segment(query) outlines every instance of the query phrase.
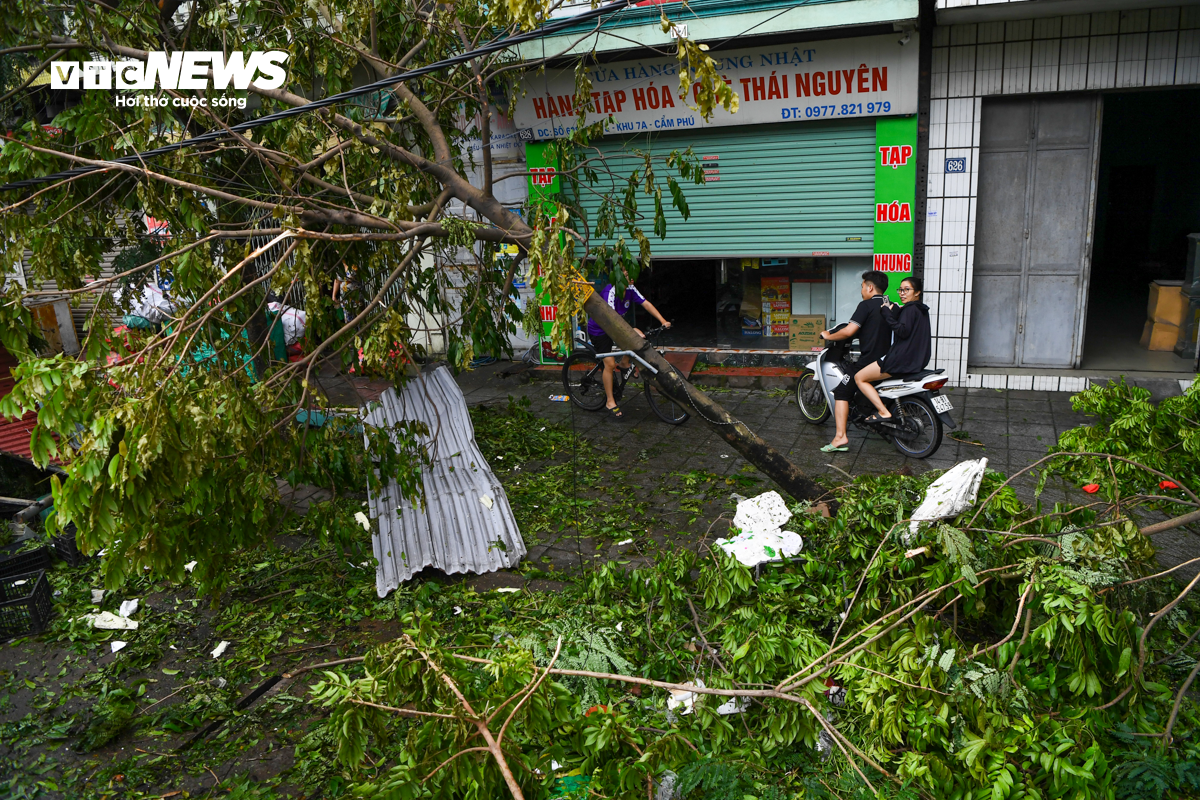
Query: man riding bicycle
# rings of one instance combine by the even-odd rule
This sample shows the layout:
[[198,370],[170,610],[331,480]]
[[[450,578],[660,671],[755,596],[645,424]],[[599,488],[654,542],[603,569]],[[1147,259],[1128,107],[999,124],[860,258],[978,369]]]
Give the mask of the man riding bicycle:
[[[631,283],[622,295],[618,296],[616,288],[612,283],[606,283],[600,291],[601,298],[619,315],[623,317],[634,304],[640,305],[659,321],[664,328],[672,326],[659,312]],[[614,398],[613,391],[613,375],[617,367],[617,359],[612,357],[603,357],[604,368],[602,378],[606,399],[606,408],[614,420],[619,420],[623,415]],[[616,349],[613,339],[590,317],[587,324],[587,331],[598,356]],[[624,355],[621,359],[620,369],[630,368],[630,358]],[[635,332],[644,338],[644,334],[640,329],[634,328]]]

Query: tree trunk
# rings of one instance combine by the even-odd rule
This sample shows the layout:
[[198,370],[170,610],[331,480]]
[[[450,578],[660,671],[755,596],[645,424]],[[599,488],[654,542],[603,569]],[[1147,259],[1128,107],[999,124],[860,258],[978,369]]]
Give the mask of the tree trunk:
[[779,487],[798,500],[814,499],[824,494],[826,490],[803,473],[785,457],[688,381],[655,350],[648,341],[641,337],[593,291],[583,306],[589,315],[622,349],[634,351],[657,370],[656,381],[666,394],[688,411],[699,417],[751,463],[774,481]]

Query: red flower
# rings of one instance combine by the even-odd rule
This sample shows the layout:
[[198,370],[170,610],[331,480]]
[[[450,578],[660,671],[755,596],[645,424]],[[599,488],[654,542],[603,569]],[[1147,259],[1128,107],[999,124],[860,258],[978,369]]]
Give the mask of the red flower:
[[1098,484],[1092,483],[1093,484],[1088,484],[1081,487],[1083,491],[1090,494],[1094,494],[1098,491],[1100,487]]
[[1178,489],[1181,487],[1174,482],[1170,480],[1164,480],[1159,483],[1159,488],[1164,490],[1169,489]]
[[588,710],[585,714],[585,718],[589,716],[595,712],[608,712],[608,707],[605,705],[595,705],[588,709]]

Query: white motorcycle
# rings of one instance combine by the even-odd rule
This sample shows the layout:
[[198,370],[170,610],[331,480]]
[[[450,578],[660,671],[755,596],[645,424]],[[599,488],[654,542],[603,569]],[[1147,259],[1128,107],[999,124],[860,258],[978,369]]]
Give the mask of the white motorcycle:
[[[867,419],[877,411],[859,392],[851,404],[849,421],[859,428],[873,431],[893,442],[898,451],[911,458],[927,458],[938,450],[942,441],[944,426],[954,429],[955,425],[948,412],[953,408],[949,398],[939,392],[948,380],[941,369],[894,376],[874,384],[882,400],[888,405],[893,417],[868,423]],[[854,380],[845,364],[849,341],[830,342],[801,376],[796,389],[797,402],[806,421],[815,425],[822,424],[829,418],[834,401],[833,388]],[[834,328],[831,333],[841,329],[844,324]]]

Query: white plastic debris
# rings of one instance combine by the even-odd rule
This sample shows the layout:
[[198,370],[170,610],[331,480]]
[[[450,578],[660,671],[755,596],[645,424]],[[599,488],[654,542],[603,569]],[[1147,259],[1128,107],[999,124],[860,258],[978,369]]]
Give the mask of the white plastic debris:
[[495,590],[496,592],[503,593],[516,593],[520,591],[520,588],[516,587],[500,587]]
[[739,500],[733,522],[734,526],[744,533],[764,533],[777,532],[792,516],[778,492],[770,491],[751,499]]
[[774,490],[750,499],[733,494],[738,503],[733,523],[741,532],[732,538],[716,540],[716,545],[747,567],[792,556],[799,553],[803,546],[803,539],[794,532],[781,530],[781,526],[792,517],[781,496]]
[[91,622],[93,628],[103,630],[137,630],[139,623],[117,615],[110,612],[105,611],[97,614],[91,614],[85,615],[81,618]]
[[[674,689],[669,691],[669,695],[667,703],[668,710],[673,712],[677,709],[682,708],[681,715],[687,715],[692,713],[697,696],[696,692],[685,689]],[[705,688],[703,681],[699,680],[694,683],[689,682],[682,685],[686,687],[689,686],[695,688]]]
[[729,539],[719,539],[714,543],[728,554],[732,556],[745,566],[752,567],[766,562],[775,561],[798,554],[803,546],[802,536],[790,531],[779,531],[771,533],[751,534],[743,533]]
[[623,624],[622,622],[618,622],[615,627],[616,632],[623,632]]
[[139,600],[137,599],[128,600],[122,601],[118,611],[118,615],[127,619],[138,610]]
[[551,767],[552,771],[557,771],[562,768],[563,765],[559,764],[557,761],[552,759],[551,763]]
[[118,640],[115,640],[110,643],[112,653],[116,653],[127,646],[127,642]]
[[368,517],[362,512],[360,511],[355,513],[355,520],[366,530],[370,531],[370,523]]
[[480,497],[480,501],[487,509],[493,509],[494,503],[491,497],[485,495]]
[[618,546],[622,546],[630,544],[632,544],[634,540],[632,539],[627,539],[617,543]]
[[15,587],[17,586],[21,586],[29,582],[27,581],[29,580],[23,579],[21,580],[14,581],[12,585]]
[[226,679],[222,677],[218,677],[217,682],[218,688],[224,688],[227,684]]
[[739,713],[743,713],[750,707],[750,699],[747,697],[731,697],[724,703],[717,707],[716,712],[721,715],[729,715]]
[[221,641],[212,652],[211,655],[213,659],[219,658],[226,650],[231,642],[225,641]]
[[101,603],[105,595],[105,591],[100,589],[90,589],[91,595],[91,601],[93,604],[97,604]]
[[962,462],[949,470],[930,485],[920,506],[912,513],[909,533],[910,537],[917,532],[920,522],[955,517],[974,503],[988,462],[986,458]]
[[455,616],[460,615],[463,613],[463,609],[459,606],[454,606],[453,608],[454,614]]
[[195,568],[199,562],[194,560],[184,565],[184,569],[189,573],[193,572],[194,568]]
[[292,345],[304,337],[306,330],[306,314],[304,310],[276,302],[268,303],[268,309],[279,315],[283,329],[285,345]]

